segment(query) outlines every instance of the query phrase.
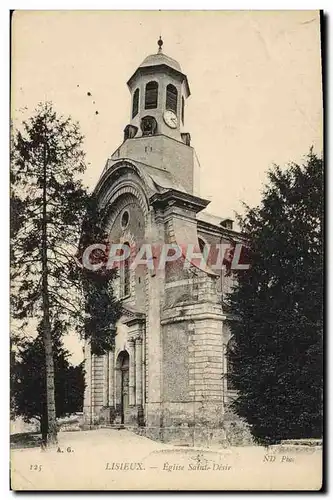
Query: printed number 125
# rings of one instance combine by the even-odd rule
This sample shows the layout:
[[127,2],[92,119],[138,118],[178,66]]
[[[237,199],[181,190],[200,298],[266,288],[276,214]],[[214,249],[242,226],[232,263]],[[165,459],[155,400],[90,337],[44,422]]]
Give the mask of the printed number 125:
[[34,464],[36,465],[30,465],[30,470],[39,471],[43,470],[42,469],[42,466],[40,465]]

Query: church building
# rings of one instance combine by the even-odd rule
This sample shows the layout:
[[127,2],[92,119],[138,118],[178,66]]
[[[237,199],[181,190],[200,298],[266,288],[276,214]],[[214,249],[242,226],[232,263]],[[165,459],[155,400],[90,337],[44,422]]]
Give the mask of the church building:
[[[122,316],[117,325],[114,350],[103,356],[91,355],[89,343],[85,344],[85,367],[86,385],[84,401],[84,421],[87,429],[97,425],[124,427],[154,439],[181,444],[220,442],[234,442],[237,435],[245,436],[245,425],[231,412],[230,403],[236,394],[226,376],[230,365],[227,354],[233,341],[227,324],[228,312],[225,302],[226,293],[230,290],[232,279],[224,269],[213,269],[207,256],[206,265],[199,265],[187,260],[184,251],[176,262],[167,262],[163,269],[143,265],[133,268],[125,263],[119,271],[117,280],[117,292],[122,301]],[[241,239],[241,235],[233,230],[233,220],[209,214],[206,208],[210,202],[199,195],[200,166],[186,126],[186,102],[190,94],[189,82],[177,61],[164,54],[160,38],[157,53],[147,56],[127,82],[131,100],[130,119],[124,130],[123,142],[107,161],[95,190],[107,222],[106,231],[111,241],[129,245],[131,252],[148,243],[152,245],[174,244],[184,248],[190,244],[194,245],[204,254],[209,245],[233,244]]]

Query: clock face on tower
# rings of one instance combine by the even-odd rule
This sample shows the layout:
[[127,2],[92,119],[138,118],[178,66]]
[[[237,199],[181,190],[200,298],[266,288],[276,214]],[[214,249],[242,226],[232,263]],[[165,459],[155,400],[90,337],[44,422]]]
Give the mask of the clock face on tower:
[[176,114],[173,111],[169,110],[165,110],[163,116],[165,122],[169,127],[174,129],[177,127],[178,121]]

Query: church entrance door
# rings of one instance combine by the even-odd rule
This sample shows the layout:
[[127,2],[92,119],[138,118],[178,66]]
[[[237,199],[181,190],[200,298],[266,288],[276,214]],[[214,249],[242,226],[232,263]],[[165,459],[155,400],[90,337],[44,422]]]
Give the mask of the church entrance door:
[[120,403],[120,409],[121,423],[124,424],[126,423],[126,419],[129,402],[129,356],[127,351],[121,351],[117,359],[117,364],[116,368],[119,375],[118,377],[117,389],[118,395],[117,399]]

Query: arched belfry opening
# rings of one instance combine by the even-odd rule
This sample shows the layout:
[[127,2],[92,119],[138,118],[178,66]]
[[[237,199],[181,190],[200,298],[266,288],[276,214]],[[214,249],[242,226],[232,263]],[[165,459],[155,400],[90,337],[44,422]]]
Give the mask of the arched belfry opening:
[[116,398],[117,410],[121,417],[121,422],[122,424],[126,423],[126,416],[129,405],[129,356],[128,351],[124,350],[119,353],[117,358],[116,365]]
[[132,114],[132,118],[133,118],[138,114],[139,108],[139,96],[140,92],[138,88],[137,88],[134,93],[133,96]]
[[177,107],[178,93],[177,89],[174,85],[170,84],[168,84],[166,90],[166,109],[173,111],[176,115],[177,113]]
[[156,81],[150,81],[150,82],[146,84],[145,95],[145,109],[153,109],[157,108],[158,100],[158,82]]

